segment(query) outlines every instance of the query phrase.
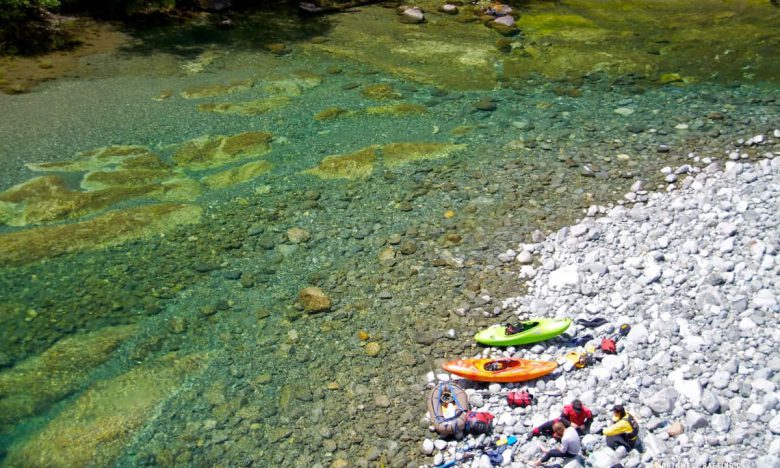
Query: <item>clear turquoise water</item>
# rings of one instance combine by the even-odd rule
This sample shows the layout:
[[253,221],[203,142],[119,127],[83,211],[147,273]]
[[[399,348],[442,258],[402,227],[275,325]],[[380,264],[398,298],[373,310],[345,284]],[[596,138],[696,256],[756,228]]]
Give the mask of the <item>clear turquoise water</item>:
[[[498,263],[495,255],[528,239],[533,230],[551,231],[577,218],[588,205],[616,202],[637,178],[655,184],[659,167],[683,163],[689,152],[720,158],[734,141],[778,126],[778,85],[759,76],[722,79],[707,79],[697,67],[659,70],[697,77],[686,84],[659,85],[658,74],[574,72],[555,79],[534,74],[498,76],[500,85],[468,90],[447,88],[409,72],[392,73],[392,59],[363,60],[360,43],[353,44],[356,60],[304,45],[314,34],[339,39],[338,18],[301,26],[291,17],[259,41],[248,28],[225,32],[207,28],[148,32],[142,44],[109,56],[90,58],[92,70],[81,78],[47,83],[28,94],[0,97],[0,188],[5,189],[35,176],[24,164],[72,159],[76,153],[110,145],[144,145],[169,160],[178,144],[201,136],[263,131],[272,132],[271,172],[226,189],[207,190],[193,202],[205,210],[200,223],[105,248],[0,269],[0,354],[0,406],[19,416],[3,420],[0,457],[11,467],[40,462],[71,464],[85,456],[117,465],[324,465],[340,459],[358,465],[379,462],[397,466],[417,463],[417,441],[426,435],[422,397],[423,376],[446,358],[474,351],[469,337],[483,325],[501,297],[523,291],[509,268]],[[466,144],[467,148],[448,157],[390,167],[380,162],[367,180],[325,180],[301,173],[327,156],[400,140]],[[264,97],[263,83],[293,77],[297,69],[318,73],[323,82],[291,99],[291,105],[259,116],[218,115],[197,111],[200,102],[239,102]],[[330,106],[355,110],[394,102],[367,100],[360,91],[375,82],[390,84],[407,102],[425,106],[427,113],[405,117],[361,115],[317,122],[312,116]],[[83,337],[129,323],[137,328],[111,346],[95,348],[105,357],[80,369],[78,349],[92,350]],[[186,101],[178,93],[195,85],[222,84],[241,79],[254,79],[254,88],[225,96]],[[298,291],[311,284],[321,287],[334,302],[330,312],[308,315],[296,304]],[[33,461],[30,454],[48,456],[47,433],[72,439],[71,450]],[[777,62],[776,48],[738,57],[748,65]],[[263,47],[274,40],[294,44],[291,55],[273,57]],[[313,238],[304,244],[293,244],[285,234],[291,226],[308,230]],[[171,375],[169,356],[191,356],[192,363]],[[184,69],[207,50],[215,57],[196,72]],[[368,355],[360,330],[381,347],[378,357]],[[478,111],[473,104],[488,98],[497,105],[494,111]],[[148,204],[151,200],[126,200],[111,209]],[[113,412],[128,434],[111,432]],[[149,403],[129,390],[138,387],[153,395]],[[379,261],[381,251],[394,248],[395,259]],[[635,110],[628,118],[613,112],[622,106]],[[777,31],[767,28],[765,42],[777,41]],[[70,362],[56,343],[76,354]],[[27,227],[2,227],[7,236]],[[172,97],[159,101],[152,99],[170,89]],[[60,389],[48,395],[36,383]],[[478,295],[491,295],[493,303],[481,304]],[[527,47],[550,47],[526,38]],[[378,7],[363,12],[383,17]],[[452,327],[457,339],[442,337]],[[411,61],[408,68],[432,66]],[[242,284],[234,273],[253,279]],[[116,441],[94,445],[94,439]]]

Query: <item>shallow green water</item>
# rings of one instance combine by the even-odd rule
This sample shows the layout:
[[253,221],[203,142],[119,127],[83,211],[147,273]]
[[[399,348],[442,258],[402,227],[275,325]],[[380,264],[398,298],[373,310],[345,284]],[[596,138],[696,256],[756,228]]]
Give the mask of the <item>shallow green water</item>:
[[[393,11],[379,7],[305,23],[276,14],[266,35],[257,33],[268,14],[228,31],[200,27],[148,32],[140,43],[111,56],[93,57],[82,79],[51,82],[26,95],[0,96],[0,150],[3,190],[36,176],[24,164],[73,160],[77,153],[113,145],[142,145],[171,164],[182,144],[198,137],[265,131],[273,134],[268,154],[203,170],[180,166],[182,176],[201,182],[201,194],[175,202],[202,208],[199,221],[90,249],[112,233],[112,223],[101,225],[105,235],[90,245],[89,228],[77,252],[29,262],[24,251],[69,231],[44,231],[22,243],[10,243],[39,226],[2,226],[0,249],[23,249],[22,254],[5,253],[0,278],[0,421],[0,455],[9,466],[95,464],[142,465],[260,465],[416,464],[417,442],[425,435],[422,378],[445,358],[473,351],[470,335],[486,323],[502,297],[523,291],[510,268],[495,260],[497,254],[529,239],[532,230],[552,231],[578,217],[590,205],[617,202],[637,178],[657,185],[658,168],[686,162],[688,152],[719,159],[735,140],[777,128],[780,101],[774,69],[778,62],[777,8],[757,2],[703,2],[698,10],[660,1],[655,12],[626,8],[620,20],[587,2],[531,5],[509,55],[494,48],[499,35],[485,27],[430,13],[428,25],[398,25]],[[352,153],[370,145],[383,145],[366,177],[323,179],[306,172],[331,155]],[[387,145],[402,141],[466,145],[447,156],[394,163]],[[38,225],[53,226],[84,222],[125,209],[160,205],[164,200],[151,196],[121,198],[105,206]],[[253,160],[270,161],[271,171],[226,188],[207,188],[202,178]],[[275,97],[288,99],[265,113],[249,116],[202,112],[202,103],[242,103]],[[694,39],[712,37],[705,18],[742,34],[706,46],[713,57],[731,49],[729,62],[706,61]],[[298,291],[313,284],[334,301],[330,311],[310,315],[299,306]],[[184,99],[182,92],[202,85],[222,85],[252,79],[252,87],[201,99]],[[399,99],[375,100],[362,94],[372,84],[388,84]],[[693,26],[686,35],[665,33],[663,15]],[[419,106],[402,116],[369,109],[401,103]],[[283,40],[292,53],[275,57],[264,46]],[[313,116],[331,107],[348,112],[328,121]],[[298,243],[287,231],[293,227],[308,231],[311,239]],[[77,189],[83,171],[64,174],[66,186]],[[605,62],[567,60],[590,54]],[[634,56],[640,42],[653,50]],[[454,328],[456,339],[442,336]]]

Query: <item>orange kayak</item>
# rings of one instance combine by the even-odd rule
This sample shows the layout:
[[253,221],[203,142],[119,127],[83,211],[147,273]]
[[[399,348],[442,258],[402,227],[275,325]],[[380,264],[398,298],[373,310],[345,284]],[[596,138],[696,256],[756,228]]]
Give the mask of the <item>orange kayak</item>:
[[553,372],[557,366],[557,362],[527,360],[512,358],[493,359],[489,358],[468,358],[445,363],[441,366],[449,372],[467,379],[486,382],[517,382],[535,379]]

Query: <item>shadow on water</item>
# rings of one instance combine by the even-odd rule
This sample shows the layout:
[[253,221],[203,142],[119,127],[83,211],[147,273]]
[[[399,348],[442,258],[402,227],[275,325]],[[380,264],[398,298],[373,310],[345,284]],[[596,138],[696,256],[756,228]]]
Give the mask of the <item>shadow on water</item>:
[[204,14],[197,18],[175,26],[167,25],[133,29],[127,32],[137,41],[124,47],[123,52],[134,54],[168,53],[188,58],[200,52],[205,48],[216,46],[249,51],[262,50],[270,44],[303,42],[310,41],[313,37],[326,35],[330,28],[330,20],[327,16],[305,17],[298,15],[296,5],[288,3],[277,3],[256,8],[222,14]]

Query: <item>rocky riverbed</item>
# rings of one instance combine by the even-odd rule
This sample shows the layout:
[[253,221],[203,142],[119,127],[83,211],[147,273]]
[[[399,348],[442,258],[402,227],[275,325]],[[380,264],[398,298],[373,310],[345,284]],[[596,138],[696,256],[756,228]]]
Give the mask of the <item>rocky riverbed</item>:
[[[780,152],[777,145],[780,129],[743,138],[718,161],[691,152],[685,164],[661,169],[665,182],[650,192],[638,181],[616,207],[591,206],[577,223],[547,236],[535,232],[533,242],[522,243],[499,255],[500,260],[512,265],[519,278],[528,278],[528,295],[504,298],[500,307],[518,317],[550,316],[591,319],[604,316],[610,322],[592,330],[574,324],[567,333],[577,338],[590,333],[597,348],[601,338],[613,335],[620,324],[631,324],[631,332],[618,342],[617,351],[579,370],[561,357],[569,351],[582,351],[564,337],[532,346],[502,349],[486,348],[479,355],[506,356],[559,361],[560,367],[548,377],[524,384],[477,384],[463,381],[474,408],[496,415],[493,435],[520,435],[519,442],[504,459],[504,466],[523,466],[541,456],[539,439],[525,439],[531,428],[560,414],[563,405],[578,397],[595,413],[591,434],[582,437],[589,465],[600,467],[683,463],[687,466],[778,466],[780,462],[780,358],[776,325],[780,308],[780,201]],[[622,403],[640,422],[644,451],[613,450],[605,446],[600,431],[610,423],[610,407]],[[429,464],[456,459],[457,451],[469,444],[485,449],[491,438],[476,441],[470,436],[467,440],[431,443],[433,436],[421,444],[421,452],[432,456]],[[505,401],[508,390],[526,387],[537,399],[531,407],[510,409]],[[491,463],[478,447],[474,461],[463,461],[460,466],[489,467]],[[756,148],[766,159],[753,163],[744,160],[744,148]],[[448,374],[430,374],[429,381],[451,378]]]

